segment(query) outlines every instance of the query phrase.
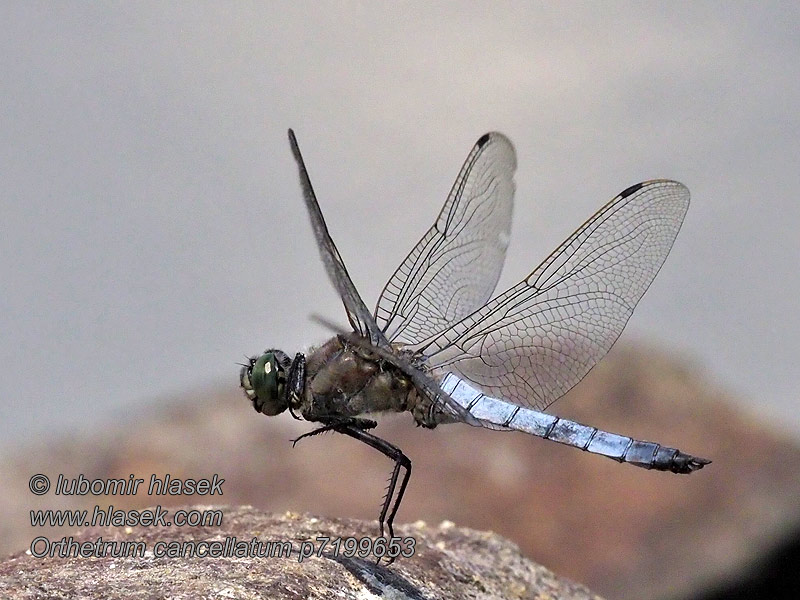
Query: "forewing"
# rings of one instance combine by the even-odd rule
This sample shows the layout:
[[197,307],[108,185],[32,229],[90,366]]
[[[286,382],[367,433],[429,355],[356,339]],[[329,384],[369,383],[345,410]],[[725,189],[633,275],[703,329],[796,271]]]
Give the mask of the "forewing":
[[355,332],[364,337],[368,337],[374,345],[389,347],[388,342],[361,298],[350,277],[343,261],[328,231],[305,166],[294,132],[290,129],[288,133],[291,148],[299,170],[299,176],[304,198],[323,263],[332,282],[342,300],[350,322]]
[[430,337],[483,306],[493,293],[502,268],[509,239],[515,185],[513,179],[517,163],[513,145],[503,134],[487,133],[479,139],[469,154],[435,223],[421,239],[388,281],[379,298],[375,312],[375,320],[389,340],[406,344],[413,344]]
[[473,382],[485,393],[525,407],[543,410],[577,384],[607,352],[619,336],[638,302],[660,269],[676,237],[688,208],[690,195],[687,187],[675,181],[655,180],[632,186],[608,203],[571,236],[524,280],[442,333],[412,348],[427,358],[438,373],[452,371]]

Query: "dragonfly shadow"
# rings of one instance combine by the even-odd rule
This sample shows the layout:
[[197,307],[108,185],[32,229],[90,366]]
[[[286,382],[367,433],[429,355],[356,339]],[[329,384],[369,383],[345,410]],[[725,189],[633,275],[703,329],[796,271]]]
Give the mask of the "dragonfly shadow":
[[330,553],[323,553],[323,555],[339,563],[349,571],[373,593],[381,597],[390,597],[405,600],[429,600],[419,589],[392,569],[379,565],[374,562],[358,558],[352,558]]

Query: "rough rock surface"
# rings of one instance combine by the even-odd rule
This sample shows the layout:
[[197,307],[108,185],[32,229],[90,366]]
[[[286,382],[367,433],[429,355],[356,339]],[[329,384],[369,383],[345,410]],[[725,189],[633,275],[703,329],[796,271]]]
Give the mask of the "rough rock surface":
[[[713,464],[690,476],[645,471],[519,433],[497,432],[453,424],[430,430],[414,427],[409,415],[381,418],[376,434],[402,448],[415,465],[396,523],[453,521],[476,530],[492,530],[518,544],[526,556],[608,597],[623,600],[685,597],[738,576],[779,543],[786,532],[800,527],[800,449],[795,440],[781,436],[774,421],[760,420],[735,407],[729,394],[688,364],[646,349],[617,346],[582,383],[553,407],[553,413],[615,432],[664,443],[714,460]],[[89,509],[111,505],[122,509],[202,503],[250,505],[272,512],[294,511],[374,521],[391,464],[384,456],[346,436],[326,434],[302,441],[295,449],[289,441],[312,427],[285,414],[271,418],[255,413],[237,386],[235,369],[223,392],[162,399],[148,411],[131,411],[101,430],[82,437],[46,436],[6,450],[0,460],[0,556],[26,549],[35,536],[61,537],[64,528],[31,527],[29,511],[49,509]],[[224,480],[224,497],[127,495],[104,496],[32,495],[28,488],[29,479],[35,474],[116,478],[163,476],[198,478],[219,474]]]
[[[190,599],[213,598],[248,599],[354,599],[389,598],[396,600],[451,599],[600,599],[586,588],[556,575],[522,556],[518,546],[495,534],[460,528],[446,522],[434,528],[420,522],[395,528],[397,537],[413,536],[416,541],[414,555],[398,559],[390,566],[375,563],[374,557],[346,557],[342,546],[338,555],[330,544],[320,551],[319,536],[344,539],[350,537],[375,539],[375,524],[349,519],[323,520],[300,514],[271,515],[248,507],[224,508],[224,519],[221,527],[146,527],[90,528],[71,535],[75,541],[143,541],[147,547],[143,557],[102,557],[35,558],[29,552],[17,554],[0,563],[0,597],[12,599],[95,598],[132,600],[150,598]],[[290,557],[156,557],[153,552],[157,541],[178,542],[203,540],[224,542],[228,538],[249,542],[254,536],[263,542],[289,540],[293,546]],[[313,545],[315,553],[299,561],[302,542]]]

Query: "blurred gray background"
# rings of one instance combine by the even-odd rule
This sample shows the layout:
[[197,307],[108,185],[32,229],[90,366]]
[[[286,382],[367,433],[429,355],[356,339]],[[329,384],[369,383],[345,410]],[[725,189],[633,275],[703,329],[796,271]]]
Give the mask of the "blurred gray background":
[[486,130],[501,130],[515,142],[519,159],[514,229],[500,288],[515,283],[603,203],[634,182],[661,176],[681,180],[691,188],[694,202],[671,256],[625,332],[628,340],[648,340],[698,363],[753,410],[777,417],[786,430],[800,436],[798,276],[800,205],[800,7],[791,3],[605,3],[587,8],[584,4],[484,3],[391,4],[163,3],[108,4],[2,2],[0,13],[0,431],[7,444],[134,419],[140,407],[215,385],[238,386],[236,362],[271,345],[293,353],[330,335],[307,317],[314,312],[346,325],[341,306],[321,267],[301,198],[285,130],[294,127],[330,229],[367,304],[373,306],[383,283],[435,217],[470,147]]

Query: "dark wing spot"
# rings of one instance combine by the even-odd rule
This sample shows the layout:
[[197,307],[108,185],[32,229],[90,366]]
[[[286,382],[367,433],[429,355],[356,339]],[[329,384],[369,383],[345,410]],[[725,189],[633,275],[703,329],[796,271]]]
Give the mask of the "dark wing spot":
[[485,134],[479,138],[476,144],[478,147],[482,147],[489,141],[490,135],[491,134],[487,133]]
[[625,198],[631,195],[644,187],[645,183],[639,183],[629,187],[619,194],[619,198]]

